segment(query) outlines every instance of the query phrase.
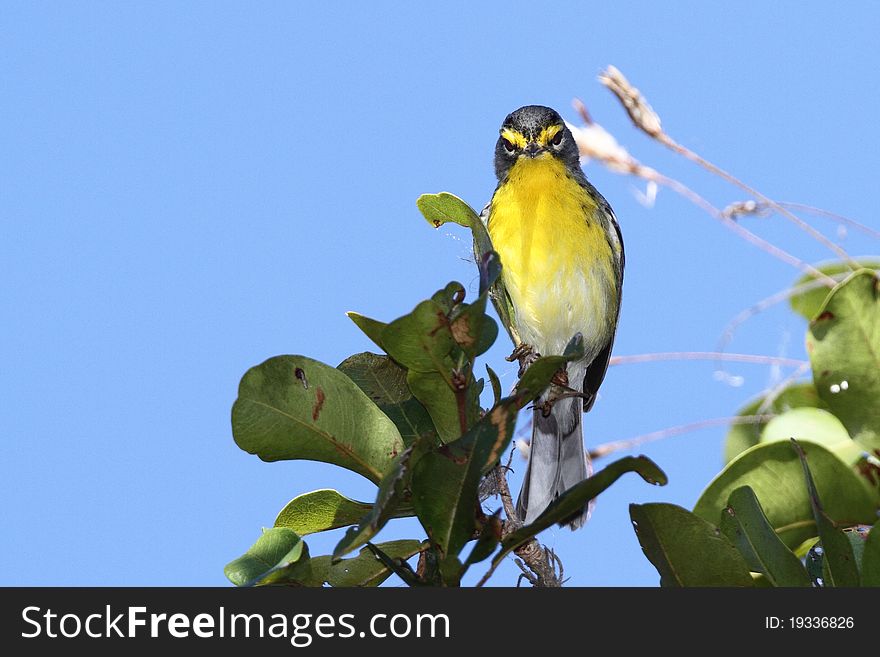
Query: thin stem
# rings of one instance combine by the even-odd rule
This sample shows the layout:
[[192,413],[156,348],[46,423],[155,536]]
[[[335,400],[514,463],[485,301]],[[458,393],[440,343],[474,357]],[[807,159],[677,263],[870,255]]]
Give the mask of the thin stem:
[[780,395],[788,386],[807,372],[810,367],[810,363],[804,363],[803,365],[786,377],[771,389],[763,393],[764,399],[756,412],[760,415],[771,409],[773,404]]
[[850,226],[875,238],[880,240],[880,232],[846,216],[816,207],[804,204],[792,202],[777,202],[780,206],[797,210],[828,218],[839,223]]
[[833,287],[835,283],[826,275],[816,268],[755,234],[744,227],[688,187],[676,180],[659,173],[655,170],[638,164],[632,173],[647,180],[652,180],[657,183],[668,187],[686,198],[708,213],[742,238],[773,256],[824,282],[826,286]]
[[756,424],[769,421],[774,415],[766,414],[762,415],[754,415],[714,418],[672,427],[637,436],[633,438],[601,444],[591,450],[589,454],[591,458],[597,459],[615,452],[633,448],[642,444],[655,441],[714,426],[733,424]]
[[[752,317],[777,304],[787,300],[799,294],[823,287],[824,281],[813,280],[800,285],[785,289],[761,300],[736,315],[724,328],[717,344],[718,350],[722,352],[731,341],[736,330],[745,322]],[[829,277],[836,281],[843,280],[847,274],[834,274]]]
[[678,143],[667,134],[661,131],[657,134],[648,134],[653,138],[677,153],[694,162],[728,182],[736,186],[781,214],[805,232],[831,250],[855,269],[857,265],[843,248],[836,244],[806,222],[795,215],[788,209],[718,166],[709,161],[690,149]]
[[791,366],[799,367],[808,363],[804,360],[761,355],[737,354],[718,352],[660,352],[653,353],[619,356],[611,357],[609,365],[613,366],[618,365],[651,362],[656,362],[682,360],[719,360],[735,362]]
[[[579,148],[582,154],[589,152],[589,156],[600,160],[609,169],[617,173],[624,173],[644,179],[669,188],[693,203],[742,238],[774,257],[793,266],[815,278],[823,280],[828,287],[833,287],[833,282],[819,270],[748,230],[693,190],[682,183],[642,164],[623,149],[597,150],[592,148],[586,137],[579,133],[575,133],[575,138],[579,143]],[[581,111],[582,116],[588,124],[592,121],[586,112],[586,108],[576,103],[575,107]]]

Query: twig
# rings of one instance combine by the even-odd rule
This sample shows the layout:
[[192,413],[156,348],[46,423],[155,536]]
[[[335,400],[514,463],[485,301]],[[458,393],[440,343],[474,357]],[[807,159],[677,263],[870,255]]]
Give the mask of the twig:
[[662,130],[660,119],[638,90],[632,86],[616,67],[610,66],[598,78],[618,99],[624,107],[635,126],[660,143],[732,184],[769,206],[831,250],[851,266],[856,265],[846,251],[786,208],[688,148],[678,143]]
[[683,360],[710,360],[790,366],[803,366],[807,362],[799,359],[759,355],[724,353],[724,352],[663,352],[633,355],[613,356],[609,362],[610,366],[638,363]]
[[[745,228],[697,193],[682,183],[642,164],[616,143],[616,141],[597,124],[593,123],[590,127],[597,135],[584,136],[584,130],[572,126],[572,131],[582,156],[599,160],[612,171],[635,176],[669,188],[693,203],[745,240],[774,257],[795,267],[815,278],[824,280],[828,287],[833,287],[833,281],[816,268],[771,243]],[[575,107],[582,107],[582,103],[576,99]],[[589,118],[584,107],[582,116]]]
[[[752,317],[777,304],[787,300],[799,294],[826,286],[823,281],[813,280],[800,285],[785,289],[761,300],[736,315],[724,328],[716,346],[719,352],[723,352],[732,339],[735,332],[742,324]],[[836,281],[843,280],[847,274],[834,274],[829,277]]]
[[[561,561],[550,548],[541,545],[536,538],[532,539],[514,551],[514,555],[520,558],[515,561],[522,571],[526,573],[525,577],[534,587],[558,587],[562,585],[563,566]],[[489,475],[495,477],[498,495],[501,499],[507,517],[502,526],[502,537],[506,536],[522,526],[522,522],[517,515],[506,477],[513,454],[512,450],[507,466],[503,467],[498,463]],[[498,564],[494,564],[475,586],[482,587],[495,571]]]
[[508,520],[504,524],[503,533],[512,531],[518,527],[511,527],[508,531],[508,526],[518,523],[521,524],[517,515],[510,491],[506,475],[510,468],[513,456],[513,450],[511,450],[507,465],[503,469],[500,463],[496,465],[492,472],[495,478],[498,494],[501,499]]
[[846,216],[809,205],[792,202],[783,202],[779,201],[778,205],[825,217],[842,224],[848,225],[877,239],[880,239],[880,232]]
[[597,459],[617,451],[630,449],[645,443],[659,440],[710,427],[731,424],[755,424],[769,421],[774,415],[759,415],[737,416],[708,419],[693,423],[680,425],[622,440],[601,444],[589,451],[590,458]]
[[766,413],[784,390],[790,384],[799,378],[808,371],[810,367],[810,363],[806,362],[800,367],[769,390],[763,393],[764,399],[756,412],[759,415]]

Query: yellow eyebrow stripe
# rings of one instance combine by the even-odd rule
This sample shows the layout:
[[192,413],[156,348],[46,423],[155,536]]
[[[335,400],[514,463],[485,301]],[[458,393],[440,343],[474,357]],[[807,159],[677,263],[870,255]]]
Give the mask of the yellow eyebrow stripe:
[[537,140],[538,144],[542,146],[546,146],[555,135],[562,129],[562,125],[552,125],[543,129],[539,135]]
[[503,128],[500,133],[502,138],[519,148],[525,148],[527,141],[525,137],[520,132],[507,128]]

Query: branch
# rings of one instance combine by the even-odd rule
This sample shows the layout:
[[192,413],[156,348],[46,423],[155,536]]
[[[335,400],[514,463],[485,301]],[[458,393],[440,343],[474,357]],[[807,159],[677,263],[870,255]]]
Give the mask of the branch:
[[760,355],[726,353],[720,351],[716,352],[663,352],[610,357],[609,365],[613,366],[618,365],[638,363],[683,360],[708,360],[791,366],[800,367],[808,362],[798,359]]
[[[592,158],[601,161],[607,168],[618,173],[632,175],[669,188],[689,200],[743,239],[776,258],[799,269],[812,277],[823,280],[828,287],[834,287],[834,282],[821,271],[764,239],[742,226],[697,193],[679,181],[664,175],[652,168],[645,166],[618,144],[614,138],[596,123],[588,123],[585,128],[569,125],[582,157],[586,159]],[[582,102],[576,99],[574,104],[585,121],[592,121]]]
[[[541,545],[537,539],[533,538],[513,552],[519,558],[515,561],[523,572],[518,582],[524,577],[535,587],[561,587],[564,581],[563,576],[564,569],[561,560],[550,548]],[[501,499],[507,519],[502,526],[502,538],[521,527],[522,523],[516,512],[506,475],[510,470],[510,462],[513,456],[512,450],[507,466],[496,465],[488,476],[495,478],[497,493]],[[493,565],[475,586],[482,587],[498,567]]]
[[645,132],[648,136],[728,182],[738,187],[784,216],[802,230],[831,250],[852,267],[857,268],[855,263],[845,250],[783,206],[673,139],[662,129],[660,119],[638,90],[632,86],[616,67],[610,66],[599,77],[600,82],[610,90],[622,104],[636,127]]
[[736,416],[709,419],[688,424],[680,425],[641,435],[628,439],[601,444],[588,452],[591,458],[596,459],[606,456],[614,452],[633,448],[642,444],[655,441],[714,426],[733,424],[757,424],[769,421],[775,415],[769,414]]

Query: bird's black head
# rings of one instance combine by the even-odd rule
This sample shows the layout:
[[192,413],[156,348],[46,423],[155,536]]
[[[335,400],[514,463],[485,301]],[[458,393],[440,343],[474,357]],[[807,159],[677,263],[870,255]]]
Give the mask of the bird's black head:
[[516,161],[522,157],[535,158],[546,154],[560,159],[568,166],[579,170],[579,156],[577,146],[571,133],[558,113],[549,107],[534,105],[520,107],[506,117],[501,127],[495,151],[495,168],[497,179],[502,180]]

